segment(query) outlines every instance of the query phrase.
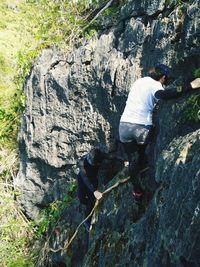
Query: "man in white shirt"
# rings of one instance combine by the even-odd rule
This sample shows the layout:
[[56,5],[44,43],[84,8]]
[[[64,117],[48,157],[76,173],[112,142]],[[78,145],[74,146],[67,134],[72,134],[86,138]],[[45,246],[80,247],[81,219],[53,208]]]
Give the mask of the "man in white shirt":
[[[200,87],[200,78],[199,78],[188,84],[185,87],[179,86],[175,88],[171,88],[170,90],[164,90],[163,86],[165,83],[169,75],[169,67],[163,64],[158,64],[157,66],[151,69],[146,77],[140,78],[134,82],[130,90],[124,111],[120,119],[119,132],[120,141],[124,144],[124,147],[128,157],[129,165],[129,172],[133,186],[133,195],[136,201],[140,202],[141,198],[142,200],[143,193],[138,180],[137,176],[142,167],[142,166],[145,161],[145,151],[147,144],[151,142],[153,132],[152,117],[153,109],[155,105],[159,99],[167,99],[172,98],[188,90],[195,89]],[[133,161],[133,154],[136,154]]]

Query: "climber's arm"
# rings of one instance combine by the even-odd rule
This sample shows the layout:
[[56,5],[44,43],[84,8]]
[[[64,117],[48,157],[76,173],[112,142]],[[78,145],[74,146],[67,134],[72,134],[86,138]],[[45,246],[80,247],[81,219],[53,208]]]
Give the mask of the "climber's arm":
[[95,191],[93,186],[90,181],[87,175],[85,170],[84,165],[85,156],[81,158],[78,164],[79,169],[81,177],[82,180],[88,189],[93,193],[95,192],[93,191]]
[[161,99],[165,100],[166,99],[170,99],[175,97],[183,93],[182,92],[181,90],[180,92],[176,89],[178,88],[169,88],[171,89],[161,90],[156,91],[155,95],[154,95],[156,99]]
[[93,193],[95,192],[94,186],[92,184],[89,180],[88,176],[84,175],[85,174],[81,173],[81,177],[84,183],[89,190]]
[[87,175],[84,167],[84,163],[85,157],[83,157],[79,162],[79,167],[81,178],[84,183],[89,190],[90,191],[94,194],[95,198],[99,200],[102,196],[102,193],[100,191],[96,190],[95,189],[93,185],[90,181]]
[[159,90],[155,93],[155,97],[158,99],[170,99],[182,94],[182,93],[190,91],[194,89],[196,89],[200,88],[200,78],[198,78],[189,83],[184,85],[185,86],[179,86],[172,88],[170,88],[166,90]]
[[102,193],[99,191],[94,189],[94,187],[90,181],[89,180],[87,176],[82,174],[81,173],[81,177],[83,181],[86,186],[94,195],[97,200],[101,199],[102,197]]

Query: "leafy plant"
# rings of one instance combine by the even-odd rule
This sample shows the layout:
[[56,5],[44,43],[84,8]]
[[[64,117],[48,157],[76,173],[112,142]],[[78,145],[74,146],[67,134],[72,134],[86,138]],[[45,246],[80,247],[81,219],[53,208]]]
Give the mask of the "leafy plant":
[[194,72],[194,77],[196,78],[200,78],[200,68],[197,68]]
[[168,6],[172,4],[180,6],[184,3],[183,2],[182,0],[165,0],[165,6]]
[[[38,24],[39,26],[36,32],[36,39],[41,41],[39,42],[46,46],[55,45],[63,47],[68,47],[79,35],[82,29],[86,26],[87,22],[87,12],[89,8],[92,4],[90,0],[80,1],[55,1],[39,0],[34,3],[37,7],[36,19],[39,23]],[[95,0],[96,4],[99,2]]]
[[194,95],[190,97],[187,103],[187,106],[184,112],[184,115],[185,121],[198,122],[200,118],[199,119],[200,105],[200,95]]
[[1,124],[0,133],[0,143],[4,143],[5,144],[9,147],[13,147],[16,145],[16,141],[18,129],[19,119],[20,110],[24,108],[25,104],[25,98],[18,90],[14,95],[9,104],[9,107],[0,107],[0,126]]
[[96,34],[98,32],[94,29],[87,29],[87,31],[85,31],[84,36],[86,40],[88,40],[92,39],[92,36],[93,38]]
[[16,56],[17,68],[17,74],[15,77],[15,82],[18,88],[22,88],[21,87],[25,80],[26,76],[30,73],[30,69],[33,62],[33,61],[39,53],[39,49],[34,49],[32,50],[25,50],[27,51],[20,50],[18,51]]
[[103,14],[105,16],[109,17],[113,17],[118,18],[120,10],[121,10],[120,6],[115,7],[117,6],[113,7],[110,7],[105,10]]
[[76,190],[76,184],[72,182],[73,183],[69,183],[69,184],[66,196],[61,200],[58,200],[51,203],[48,208],[42,210],[41,215],[41,217],[38,223],[33,222],[32,225],[32,229],[34,229],[36,239],[41,238],[41,237],[48,229],[49,225],[53,226],[56,225],[57,221],[59,220],[63,210],[70,204],[73,199],[75,190]]

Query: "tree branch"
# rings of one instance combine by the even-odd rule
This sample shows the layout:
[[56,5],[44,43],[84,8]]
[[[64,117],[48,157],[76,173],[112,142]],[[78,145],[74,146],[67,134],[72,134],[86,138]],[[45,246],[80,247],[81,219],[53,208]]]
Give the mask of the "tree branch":
[[95,16],[88,24],[88,25],[85,26],[82,31],[83,32],[98,18],[110,5],[111,7],[111,5],[114,1],[115,0],[111,0],[101,9],[100,10]]
[[[78,233],[78,232],[80,228],[84,223],[85,222],[89,219],[97,208],[99,203],[99,200],[96,200],[95,204],[92,210],[88,216],[78,225],[73,235],[63,248],[58,248],[60,249],[55,250],[51,248],[49,250],[55,253],[61,251],[67,251],[70,245],[75,238]],[[104,195],[110,192],[115,188],[119,186],[121,184],[128,182],[130,179],[130,177],[120,180],[113,185],[111,186],[102,193]],[[139,172],[142,173],[149,169],[148,168],[148,167],[144,169]]]

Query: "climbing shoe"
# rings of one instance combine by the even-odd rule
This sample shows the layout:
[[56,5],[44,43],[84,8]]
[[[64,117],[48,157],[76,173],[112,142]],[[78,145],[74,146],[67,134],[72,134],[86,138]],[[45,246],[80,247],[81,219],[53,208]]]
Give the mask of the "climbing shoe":
[[141,192],[137,192],[133,191],[132,194],[133,197],[136,203],[138,203],[138,204],[142,202],[143,197],[143,193]]

